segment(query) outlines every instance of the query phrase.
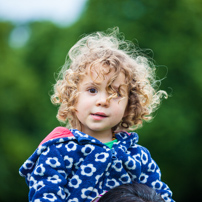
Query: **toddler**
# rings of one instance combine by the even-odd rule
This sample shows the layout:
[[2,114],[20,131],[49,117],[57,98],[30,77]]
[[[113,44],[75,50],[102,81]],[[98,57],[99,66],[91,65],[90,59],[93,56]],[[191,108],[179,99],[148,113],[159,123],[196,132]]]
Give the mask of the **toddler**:
[[70,50],[68,54],[68,58],[61,71],[58,80],[54,87],[54,93],[52,97],[52,102],[59,105],[57,117],[59,120],[67,124],[66,127],[57,127],[42,141],[40,145],[28,160],[24,163],[20,169],[20,175],[26,178],[26,181],[29,187],[29,201],[36,202],[89,202],[104,192],[120,185],[136,182],[148,185],[157,191],[166,202],[172,202],[172,193],[167,185],[161,181],[161,175],[160,170],[147,149],[137,144],[138,140],[138,135],[134,132],[126,132],[132,131],[141,126],[144,120],[151,120],[152,114],[158,107],[162,96],[167,96],[165,91],[158,90],[158,82],[155,78],[155,69],[153,64],[145,56],[141,56],[132,42],[125,41],[123,37],[119,37],[119,30],[115,29],[108,34],[100,32],[94,33],[80,39]]

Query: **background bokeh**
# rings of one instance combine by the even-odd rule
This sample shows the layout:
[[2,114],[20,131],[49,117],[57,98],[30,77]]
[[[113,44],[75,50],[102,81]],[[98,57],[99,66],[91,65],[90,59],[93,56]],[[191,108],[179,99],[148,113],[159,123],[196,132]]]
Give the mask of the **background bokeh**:
[[21,165],[33,152],[40,142],[52,129],[60,124],[56,119],[57,108],[50,103],[50,94],[58,71],[64,63],[66,55],[70,47],[80,39],[82,34],[86,34],[96,31],[104,31],[108,28],[118,26],[127,40],[131,40],[141,48],[147,50],[148,56],[153,58],[157,67],[157,74],[159,78],[163,78],[161,88],[167,91],[170,96],[162,104],[151,123],[145,123],[143,127],[137,131],[140,137],[139,143],[147,147],[162,170],[162,180],[168,184],[173,192],[173,198],[179,202],[200,201],[200,196],[202,189],[202,151],[201,147],[202,139],[201,132],[202,64],[202,0],[151,0],[101,0],[88,0],[82,13],[76,22],[68,26],[62,26],[46,21],[26,23],[19,25],[6,21],[0,22],[0,148],[0,202],[27,201],[28,189],[23,178],[19,177],[18,170]]

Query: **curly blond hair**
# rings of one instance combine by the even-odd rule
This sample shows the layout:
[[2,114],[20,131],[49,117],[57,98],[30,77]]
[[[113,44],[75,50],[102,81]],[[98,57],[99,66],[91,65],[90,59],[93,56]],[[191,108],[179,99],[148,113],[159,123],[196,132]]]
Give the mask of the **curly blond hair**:
[[[101,71],[102,75],[107,74],[113,70],[115,72],[109,83],[111,83],[116,79],[120,72],[124,73],[127,82],[128,90],[128,97],[127,114],[118,125],[112,128],[113,131],[118,130],[133,130],[141,126],[144,120],[149,120],[152,118],[152,114],[158,107],[163,96],[167,98],[167,92],[158,89],[158,81],[155,76],[155,66],[149,59],[141,54],[133,43],[129,41],[126,41],[117,28],[107,31],[110,33],[97,32],[84,37],[77,42],[69,51],[65,64],[60,72],[59,77],[54,87],[54,94],[51,96],[53,104],[60,104],[57,116],[58,120],[67,123],[69,122],[70,126],[74,128],[80,129],[80,123],[76,116],[76,110],[75,106],[79,95],[78,88],[79,83],[85,75],[88,66],[93,71],[97,71],[97,76]],[[97,64],[105,68],[103,71],[96,68]]]

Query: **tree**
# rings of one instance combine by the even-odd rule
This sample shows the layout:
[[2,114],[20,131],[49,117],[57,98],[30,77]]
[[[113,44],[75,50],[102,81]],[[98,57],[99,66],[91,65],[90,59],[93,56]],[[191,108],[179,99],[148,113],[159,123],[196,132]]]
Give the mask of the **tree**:
[[202,176],[200,156],[201,152],[201,120],[200,115],[201,109],[200,104],[202,83],[201,79],[202,51],[201,45],[202,41],[201,32],[202,2],[198,1],[178,0],[151,1],[143,0],[104,0],[100,1],[94,0],[88,0],[84,13],[78,21],[70,27],[60,28],[50,22],[37,22],[26,25],[31,29],[29,42],[23,47],[17,49],[9,47],[9,36],[14,26],[8,22],[0,24],[0,58],[1,62],[0,75],[1,102],[0,111],[2,118],[0,124],[0,155],[1,159],[0,176],[3,182],[0,186],[0,201],[26,201],[28,190],[23,180],[18,176],[17,171],[22,163],[32,153],[39,143],[53,128],[59,124],[56,118],[57,107],[53,107],[50,101],[51,88],[60,69],[64,62],[68,50],[82,35],[97,31],[102,31],[117,26],[124,33],[127,40],[131,40],[145,52],[149,57],[153,58],[157,68],[157,75],[162,81],[161,88],[167,91],[170,96],[168,100],[164,100],[152,123],[144,123],[143,128],[139,129],[140,143],[148,148],[162,170],[162,180],[168,184],[173,192],[175,201],[192,201],[198,199],[196,193],[200,193]]

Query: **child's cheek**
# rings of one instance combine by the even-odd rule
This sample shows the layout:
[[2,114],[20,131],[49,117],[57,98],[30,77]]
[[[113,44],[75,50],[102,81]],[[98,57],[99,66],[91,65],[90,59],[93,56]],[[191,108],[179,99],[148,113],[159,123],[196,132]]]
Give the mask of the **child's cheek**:
[[124,114],[124,110],[119,108],[114,108],[114,117],[119,118],[121,120],[123,118]]

